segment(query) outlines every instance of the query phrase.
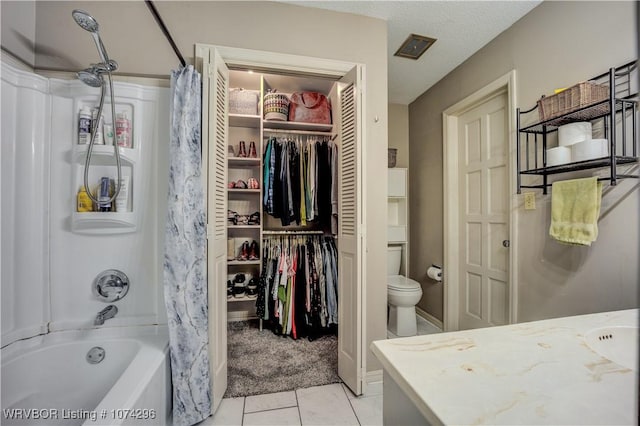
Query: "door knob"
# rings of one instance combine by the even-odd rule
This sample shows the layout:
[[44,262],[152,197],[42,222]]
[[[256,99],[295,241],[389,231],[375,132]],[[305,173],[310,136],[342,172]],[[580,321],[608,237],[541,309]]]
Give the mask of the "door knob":
[[510,247],[510,240],[503,240],[502,243],[503,246],[507,248]]

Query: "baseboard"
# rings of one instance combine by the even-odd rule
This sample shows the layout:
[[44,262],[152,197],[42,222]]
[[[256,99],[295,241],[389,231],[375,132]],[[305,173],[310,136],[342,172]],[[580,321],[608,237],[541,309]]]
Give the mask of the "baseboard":
[[442,321],[436,318],[432,315],[423,310],[417,306],[416,307],[416,314],[420,316],[434,325],[444,331],[444,325]]
[[371,371],[366,373],[366,379],[365,377],[366,383],[367,385],[375,383],[378,383],[383,381],[383,370],[374,370],[376,371]]

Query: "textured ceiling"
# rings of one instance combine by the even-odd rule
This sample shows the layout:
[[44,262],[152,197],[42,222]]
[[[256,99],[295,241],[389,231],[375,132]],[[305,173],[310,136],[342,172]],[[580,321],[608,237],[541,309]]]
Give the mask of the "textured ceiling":
[[[294,4],[368,16],[388,21],[388,47],[389,103],[409,104],[447,74],[540,3],[542,0],[511,1],[368,1],[286,1]],[[414,33],[438,39],[418,61],[392,56],[410,33]]]

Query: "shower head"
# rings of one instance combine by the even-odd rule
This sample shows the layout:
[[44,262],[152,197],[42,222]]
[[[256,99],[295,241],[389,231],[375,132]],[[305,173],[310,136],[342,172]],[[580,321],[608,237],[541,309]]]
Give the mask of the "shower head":
[[94,18],[87,12],[76,8],[72,13],[72,17],[81,28],[91,33],[102,61],[105,64],[110,68],[109,71],[114,71],[117,67],[117,63],[114,68],[112,62],[115,63],[115,61],[110,61],[105,48],[101,40],[99,33],[99,25],[95,18]]
[[87,12],[79,9],[75,9],[72,13],[72,16],[78,25],[87,31],[93,33],[97,33],[99,29],[99,25],[97,21]]
[[77,72],[76,74],[79,80],[91,87],[101,87],[104,81],[102,76],[95,67],[91,67],[81,71]]

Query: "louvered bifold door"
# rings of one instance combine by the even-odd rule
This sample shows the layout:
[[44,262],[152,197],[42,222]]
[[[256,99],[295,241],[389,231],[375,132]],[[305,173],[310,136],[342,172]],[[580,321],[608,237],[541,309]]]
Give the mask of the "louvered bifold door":
[[202,124],[208,126],[208,218],[208,261],[209,347],[213,402],[213,410],[217,409],[227,388],[227,339],[226,252],[227,224],[226,220],[227,204],[226,190],[227,172],[226,150],[228,137],[228,101],[229,71],[222,59],[215,51],[211,51],[209,66],[208,119]]
[[340,118],[338,140],[340,144],[339,157],[339,226],[338,243],[339,307],[338,318],[339,324],[338,347],[338,373],[345,384],[358,396],[362,393],[362,273],[362,242],[359,228],[362,224],[361,175],[361,163],[359,152],[361,133],[359,113],[360,109],[360,95],[357,85],[359,68],[355,67],[339,82],[339,112],[333,115]]

